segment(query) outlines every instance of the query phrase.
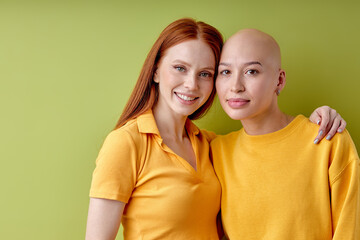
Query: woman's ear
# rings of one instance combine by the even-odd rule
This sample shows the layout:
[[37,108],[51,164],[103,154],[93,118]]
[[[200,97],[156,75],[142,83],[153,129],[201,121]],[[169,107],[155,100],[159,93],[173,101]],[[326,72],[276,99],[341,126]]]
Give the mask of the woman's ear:
[[277,87],[277,91],[281,91],[285,86],[286,82],[286,74],[284,70],[280,69],[279,71],[278,82]]
[[159,79],[157,71],[159,69],[156,69],[153,76],[153,81],[157,83],[159,83]]

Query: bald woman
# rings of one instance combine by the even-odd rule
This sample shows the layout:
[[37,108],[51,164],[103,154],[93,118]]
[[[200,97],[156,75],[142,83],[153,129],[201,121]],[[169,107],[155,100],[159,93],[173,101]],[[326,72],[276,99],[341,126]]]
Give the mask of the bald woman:
[[222,187],[221,213],[225,234],[229,239],[284,240],[341,239],[360,240],[359,159],[352,139],[346,130],[341,134],[336,134],[331,141],[322,141],[318,144],[310,144],[311,140],[317,131],[317,126],[302,115],[294,117],[283,113],[278,106],[277,98],[286,85],[286,73],[281,67],[281,57],[279,45],[271,36],[255,29],[245,29],[237,33],[226,42],[222,52],[216,86],[219,99],[224,110],[232,119],[241,121],[243,128],[227,135],[217,137],[211,144],[214,167]]

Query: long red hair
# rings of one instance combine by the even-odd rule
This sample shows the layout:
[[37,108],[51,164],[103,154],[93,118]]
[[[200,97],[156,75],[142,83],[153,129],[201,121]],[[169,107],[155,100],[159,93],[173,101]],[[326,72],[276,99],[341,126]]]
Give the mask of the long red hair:
[[[120,127],[129,120],[137,117],[153,107],[158,98],[158,85],[153,81],[153,77],[159,62],[164,55],[167,49],[182,42],[189,40],[198,39],[202,40],[210,46],[214,54],[215,58],[216,70],[219,63],[221,50],[223,45],[223,39],[221,33],[215,28],[203,22],[188,18],[184,18],[175,21],[170,24],[163,30],[151,49],[145,61],[136,84],[128,101],[116,125],[115,129]],[[214,84],[213,89],[209,98],[202,106],[189,116],[190,119],[197,119],[204,116],[212,104],[216,93],[215,86],[215,78],[217,74],[217,70],[214,75]]]

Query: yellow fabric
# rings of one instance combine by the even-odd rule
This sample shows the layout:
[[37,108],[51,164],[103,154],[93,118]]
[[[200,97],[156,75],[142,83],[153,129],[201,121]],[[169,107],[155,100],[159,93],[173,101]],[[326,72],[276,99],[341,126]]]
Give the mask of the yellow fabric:
[[300,114],[285,128],[273,133],[257,136],[247,135],[244,129],[216,138],[211,144],[214,166],[222,187],[221,214],[226,235],[232,240],[242,239],[267,240],[325,240],[329,239],[344,240],[360,240],[359,165],[359,158],[354,145],[348,132],[338,134],[330,141],[324,140],[318,145],[313,144],[313,138],[317,135],[318,127]]
[[125,239],[187,239],[218,239],[216,223],[216,217],[220,207],[220,199],[221,189],[209,158],[209,142],[216,136],[210,132],[201,131],[188,119],[186,127],[196,155],[197,171],[186,161],[177,155],[163,143],[151,111],[149,111],[109,134],[105,141],[97,159],[90,192],[90,197],[118,200],[126,203],[122,221]]

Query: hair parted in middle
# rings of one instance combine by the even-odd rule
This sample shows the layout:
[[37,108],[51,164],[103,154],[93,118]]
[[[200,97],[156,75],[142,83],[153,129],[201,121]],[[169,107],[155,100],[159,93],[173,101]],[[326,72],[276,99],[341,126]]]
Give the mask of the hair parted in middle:
[[202,106],[189,116],[190,119],[197,119],[201,117],[206,113],[213,103],[216,92],[215,87],[215,80],[217,73],[217,67],[219,63],[221,51],[223,44],[223,38],[221,34],[217,29],[206,23],[189,18],[182,18],[171,23],[163,30],[148,54],[142,68],[136,84],[115,128],[119,128],[129,120],[137,117],[148,110],[152,108],[157,101],[158,97],[158,84],[153,81],[154,74],[157,68],[159,62],[165,54],[166,50],[184,41],[198,39],[204,41],[213,51],[215,58],[215,69],[213,89],[207,101]]

